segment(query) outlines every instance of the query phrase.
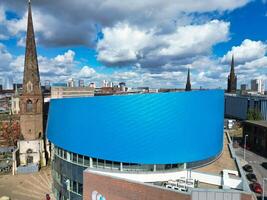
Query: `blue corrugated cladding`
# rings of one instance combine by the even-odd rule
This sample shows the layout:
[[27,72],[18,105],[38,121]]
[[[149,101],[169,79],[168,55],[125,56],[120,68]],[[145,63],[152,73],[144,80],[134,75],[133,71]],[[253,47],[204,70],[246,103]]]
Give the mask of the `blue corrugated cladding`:
[[217,155],[222,151],[223,143],[224,92],[220,90],[208,90],[204,91],[180,92],[151,94],[143,94],[116,96],[103,96],[83,98],[53,99],[50,103],[49,114],[47,128],[47,135],[49,140],[56,145],[69,151],[97,158],[113,161],[146,164],[165,164],[191,162],[207,159]]

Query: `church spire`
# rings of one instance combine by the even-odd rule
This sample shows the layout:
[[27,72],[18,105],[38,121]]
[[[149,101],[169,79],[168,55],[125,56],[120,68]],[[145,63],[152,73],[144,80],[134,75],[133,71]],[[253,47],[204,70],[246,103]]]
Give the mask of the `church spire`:
[[234,59],[234,55],[232,55],[231,66],[230,73],[228,77],[228,81],[227,90],[228,93],[234,93],[236,92],[237,84],[237,78],[235,74],[234,65],[235,67]]
[[231,67],[231,71],[230,74],[233,75],[235,74],[234,69],[234,55],[232,55]]
[[188,68],[187,80],[186,85],[185,91],[191,91],[191,87],[190,78],[190,69]]
[[38,64],[36,46],[35,42],[35,38],[33,24],[31,6],[31,1],[29,0],[28,9],[28,22],[27,26],[26,45],[25,59],[24,68],[23,87],[23,91],[24,95],[25,93],[40,94],[41,92],[40,81]]
[[26,140],[33,140],[40,139],[43,135],[43,97],[41,89],[39,71],[38,66],[37,55],[33,25],[32,16],[31,6],[31,2],[29,0],[28,9],[28,19],[26,39],[26,46],[24,67],[23,82],[23,90],[20,96],[20,121],[21,133],[25,141]]

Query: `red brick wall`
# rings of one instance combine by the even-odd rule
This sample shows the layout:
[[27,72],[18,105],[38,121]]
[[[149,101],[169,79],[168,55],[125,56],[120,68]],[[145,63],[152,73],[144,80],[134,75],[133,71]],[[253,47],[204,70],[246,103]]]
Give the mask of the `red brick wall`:
[[141,199],[150,200],[162,200],[166,199],[171,200],[191,200],[191,196],[185,194],[172,191],[162,188],[150,186],[149,184],[141,184],[133,182],[129,182],[125,180],[95,174],[88,172],[84,172],[83,179],[83,200],[92,200],[92,191],[96,191],[102,195],[108,200],[143,200]]

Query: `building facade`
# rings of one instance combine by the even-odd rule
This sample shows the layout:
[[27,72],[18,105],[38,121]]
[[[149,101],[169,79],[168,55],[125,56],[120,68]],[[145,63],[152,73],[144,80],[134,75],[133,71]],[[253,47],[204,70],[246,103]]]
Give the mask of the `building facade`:
[[53,99],[62,98],[79,97],[85,97],[94,96],[94,88],[90,87],[51,87],[51,98]]
[[243,122],[243,136],[244,140],[246,135],[247,139],[247,147],[253,151],[257,153],[266,157],[267,157],[267,121],[247,121]]
[[259,111],[263,120],[267,120],[267,96],[246,95],[226,94],[225,94],[225,117],[243,120],[246,120],[247,118],[248,113],[250,110],[254,110]]
[[[56,99],[52,99],[50,103],[47,132],[48,138],[52,143],[52,169],[54,193],[58,199],[83,199],[84,187],[83,171],[87,168],[109,172],[116,172],[128,174],[151,173],[157,173],[196,168],[211,162],[217,158],[221,153],[223,146],[223,91],[215,90],[213,91],[197,91],[188,93],[182,92],[110,96],[103,96],[88,98]],[[206,118],[213,119],[207,123]],[[209,142],[205,139],[209,137]],[[187,125],[190,120],[190,126]]]
[[264,80],[260,79],[253,79],[255,80],[251,80],[251,91],[252,91],[256,92],[260,94],[264,94],[265,90],[265,87]]

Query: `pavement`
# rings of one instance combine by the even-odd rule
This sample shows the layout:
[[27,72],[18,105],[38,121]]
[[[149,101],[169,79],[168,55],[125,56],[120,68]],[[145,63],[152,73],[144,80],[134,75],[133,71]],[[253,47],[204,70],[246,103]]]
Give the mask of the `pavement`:
[[45,200],[46,198],[45,194],[50,194],[51,200],[55,200],[54,199],[51,189],[52,188],[51,171],[50,167],[44,167],[46,168],[42,168],[39,172],[28,174],[11,175],[11,174],[4,175],[0,175],[0,197],[3,196],[8,196],[13,200]]
[[[238,157],[240,158],[241,162],[242,165],[249,164],[251,165],[256,176],[258,180],[258,181],[262,186],[263,188],[263,178],[267,178],[267,169],[263,168],[261,165],[262,162],[267,162],[267,159],[263,157],[248,150],[246,150],[245,157],[245,161],[244,158],[244,149],[240,147],[239,148],[235,148],[235,152]],[[265,195],[264,200],[267,200],[267,181],[265,181],[264,187]],[[258,199],[262,200],[261,199],[261,195],[257,195]]]

